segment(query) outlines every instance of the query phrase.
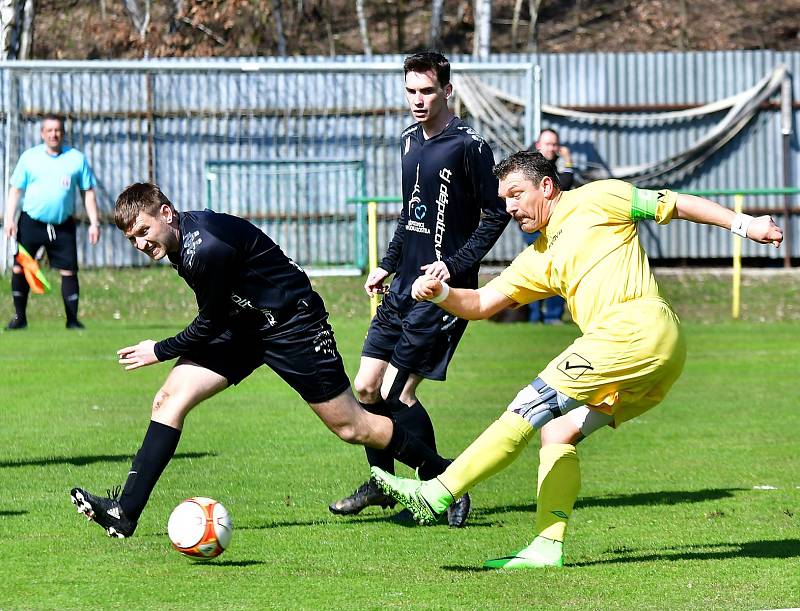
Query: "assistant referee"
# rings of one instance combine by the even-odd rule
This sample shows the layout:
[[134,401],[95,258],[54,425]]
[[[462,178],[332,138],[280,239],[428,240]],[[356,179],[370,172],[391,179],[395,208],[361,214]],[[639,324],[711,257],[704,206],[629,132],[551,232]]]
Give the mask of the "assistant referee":
[[[4,231],[7,238],[14,239],[33,256],[43,247],[47,254],[51,266],[60,270],[62,295],[66,316],[66,328],[71,329],[82,329],[83,325],[78,318],[79,292],[74,193],[76,187],[83,196],[85,208],[90,221],[88,235],[91,245],[97,244],[100,235],[95,190],[96,181],[85,155],[75,148],[63,144],[65,132],[63,118],[54,114],[47,114],[42,121],[41,133],[42,143],[23,152],[11,177],[4,218]],[[27,328],[26,308],[30,289],[20,266],[15,264],[12,271],[11,288],[15,314],[7,326],[10,331]],[[15,215],[21,198],[23,203],[18,221]]]

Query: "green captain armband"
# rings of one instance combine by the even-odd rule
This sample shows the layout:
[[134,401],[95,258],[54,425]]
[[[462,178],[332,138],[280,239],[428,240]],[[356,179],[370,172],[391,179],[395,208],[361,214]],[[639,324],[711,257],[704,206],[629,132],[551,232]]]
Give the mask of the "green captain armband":
[[658,204],[659,192],[650,190],[633,187],[631,203],[631,216],[632,220],[637,221],[643,219],[655,219]]
[[675,212],[677,205],[678,193],[667,189],[661,189],[657,191],[633,187],[631,198],[631,219],[635,221],[644,219],[655,220],[660,224],[664,224],[669,223]]

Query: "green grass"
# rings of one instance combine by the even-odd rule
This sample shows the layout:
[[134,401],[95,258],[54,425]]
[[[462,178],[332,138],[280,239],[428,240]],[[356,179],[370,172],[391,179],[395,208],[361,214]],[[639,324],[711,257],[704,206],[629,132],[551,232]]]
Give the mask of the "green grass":
[[[371,509],[351,520],[331,516],[326,504],[357,486],[366,475],[362,449],[343,445],[320,424],[301,400],[266,368],[201,406],[190,416],[176,456],[156,488],[134,539],[113,541],[74,512],[67,493],[76,484],[97,492],[122,482],[149,419],[149,405],[169,366],[161,365],[126,373],[116,364],[115,349],[148,338],[158,339],[178,331],[193,313],[193,296],[169,269],[82,273],[84,332],[65,331],[57,296],[32,299],[28,331],[0,334],[3,427],[0,454],[1,609],[448,609],[666,608],[757,609],[800,606],[800,472],[797,391],[800,339],[795,276],[754,279],[743,289],[744,321],[726,323],[728,280],[709,276],[701,282],[664,278],[661,283],[685,321],[690,354],[684,375],[662,405],[615,431],[603,430],[580,446],[583,485],[567,540],[567,568],[529,573],[484,572],[478,568],[485,558],[511,551],[528,542],[532,530],[537,457],[536,443],[511,467],[474,489],[474,515],[467,529],[405,527],[389,521],[392,512]],[[512,396],[578,333],[572,325],[555,328],[481,322],[470,325],[445,384],[425,383],[420,393],[436,424],[443,453],[454,456],[497,417]],[[171,551],[165,532],[168,514],[181,499],[204,494],[222,501],[234,517],[232,548],[215,561],[200,564]],[[368,316],[355,279],[327,279],[317,283],[332,312],[338,342],[352,376],[355,372]]]

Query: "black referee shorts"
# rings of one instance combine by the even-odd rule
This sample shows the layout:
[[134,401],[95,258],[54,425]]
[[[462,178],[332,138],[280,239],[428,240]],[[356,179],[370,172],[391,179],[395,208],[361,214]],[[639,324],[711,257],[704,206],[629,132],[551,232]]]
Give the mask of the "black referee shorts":
[[448,366],[467,325],[467,321],[450,315],[435,304],[428,302],[418,302],[409,295],[401,295],[390,292],[385,295],[369,328],[362,351],[362,356],[379,359],[388,362],[398,369],[410,372],[432,380],[445,380]]
[[76,234],[76,225],[74,219],[70,217],[66,222],[56,225],[50,225],[34,219],[26,213],[22,212],[19,219],[17,230],[17,243],[22,245],[33,258],[43,245],[44,246],[51,268],[76,272],[78,269]]
[[328,316],[321,299],[317,295],[315,301],[307,308],[301,306],[291,318],[266,334],[255,332],[251,329],[229,329],[208,344],[184,356],[188,359],[225,377],[230,385],[238,384],[261,365],[267,365],[292,387],[307,403],[321,403],[335,398],[350,387],[341,356],[338,352],[333,331],[327,320]]

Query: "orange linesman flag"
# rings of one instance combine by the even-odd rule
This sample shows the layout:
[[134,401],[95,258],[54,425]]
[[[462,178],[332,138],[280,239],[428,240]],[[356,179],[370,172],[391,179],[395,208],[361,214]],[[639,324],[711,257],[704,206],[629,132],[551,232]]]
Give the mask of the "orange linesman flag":
[[15,258],[17,262],[22,268],[26,279],[32,291],[37,294],[42,294],[51,290],[51,286],[41,270],[37,262],[27,251],[22,245],[18,244],[18,252]]

